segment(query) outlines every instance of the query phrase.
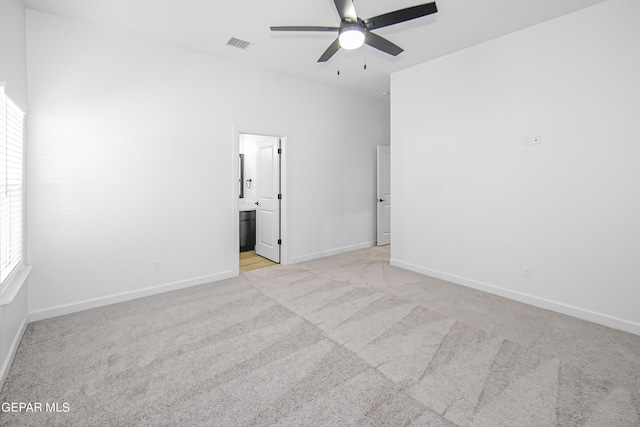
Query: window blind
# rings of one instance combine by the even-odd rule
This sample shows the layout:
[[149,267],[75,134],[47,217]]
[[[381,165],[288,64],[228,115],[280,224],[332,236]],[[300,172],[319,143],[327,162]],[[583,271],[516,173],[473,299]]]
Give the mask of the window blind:
[[0,84],[0,286],[4,285],[13,272],[21,265],[23,256],[23,141],[24,113],[18,105],[5,94],[4,86]]

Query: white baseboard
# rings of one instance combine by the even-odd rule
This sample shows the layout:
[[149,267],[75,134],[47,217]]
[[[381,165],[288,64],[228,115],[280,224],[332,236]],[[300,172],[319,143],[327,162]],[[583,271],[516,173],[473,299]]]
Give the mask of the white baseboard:
[[233,270],[229,270],[221,273],[189,279],[184,281],[174,282],[146,288],[92,299],[33,311],[29,312],[29,321],[31,322],[46,319],[90,309],[136,299],[153,295],[200,285],[230,278],[238,275],[237,271]]
[[632,321],[551,300],[524,293],[511,290],[476,280],[408,263],[391,258],[390,263],[394,266],[451,282],[496,295],[541,308],[546,309],[630,333],[640,336],[640,324]]
[[0,391],[2,391],[4,384],[9,372],[13,362],[13,360],[26,329],[29,322],[29,316],[26,312],[18,330],[9,349],[9,351],[2,365],[0,372]]
[[356,250],[368,248],[374,246],[376,242],[366,242],[362,243],[324,251],[298,256],[291,258],[288,260],[287,264],[294,264],[339,254]]

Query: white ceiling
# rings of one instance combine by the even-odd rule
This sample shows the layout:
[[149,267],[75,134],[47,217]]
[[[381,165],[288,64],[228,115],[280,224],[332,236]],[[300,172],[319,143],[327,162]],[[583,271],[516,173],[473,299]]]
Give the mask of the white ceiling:
[[[374,31],[406,50],[395,58],[369,47],[349,51],[341,50],[328,63],[320,64],[316,61],[337,36],[333,33],[271,33],[269,26],[294,25],[338,26],[340,20],[332,0],[49,0],[23,0],[26,7],[40,11],[73,19],[122,29],[190,50],[256,67],[269,69],[378,97],[389,88],[389,75],[394,72],[483,42],[598,3],[603,0],[437,0],[439,13],[381,29]],[[427,2],[429,0],[353,0],[359,18],[367,18],[395,10]],[[254,43],[245,51],[225,45],[232,36]],[[338,64],[341,72],[337,76]]]

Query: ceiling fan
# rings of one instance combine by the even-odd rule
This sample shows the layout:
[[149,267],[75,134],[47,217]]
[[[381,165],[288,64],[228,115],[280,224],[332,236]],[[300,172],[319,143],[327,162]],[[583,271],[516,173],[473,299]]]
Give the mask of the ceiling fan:
[[355,49],[363,45],[364,43],[390,55],[397,56],[403,49],[371,31],[388,26],[436,13],[437,9],[435,2],[415,6],[398,10],[367,19],[359,19],[354,8],[353,0],[333,0],[341,19],[340,27],[306,26],[270,26],[271,31],[305,31],[338,32],[339,36],[328,48],[317,61],[320,62],[327,62],[341,47],[345,49]]

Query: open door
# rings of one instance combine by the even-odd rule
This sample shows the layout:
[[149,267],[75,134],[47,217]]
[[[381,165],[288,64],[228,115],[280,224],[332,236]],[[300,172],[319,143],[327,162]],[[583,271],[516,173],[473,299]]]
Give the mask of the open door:
[[256,186],[257,197],[256,220],[256,253],[275,262],[280,262],[280,156],[279,152],[280,144],[279,138],[270,137],[262,141],[257,142],[256,147],[257,153],[257,166],[256,171],[257,175]]
[[391,240],[390,220],[391,212],[390,166],[390,146],[377,146],[377,246],[390,244]]

